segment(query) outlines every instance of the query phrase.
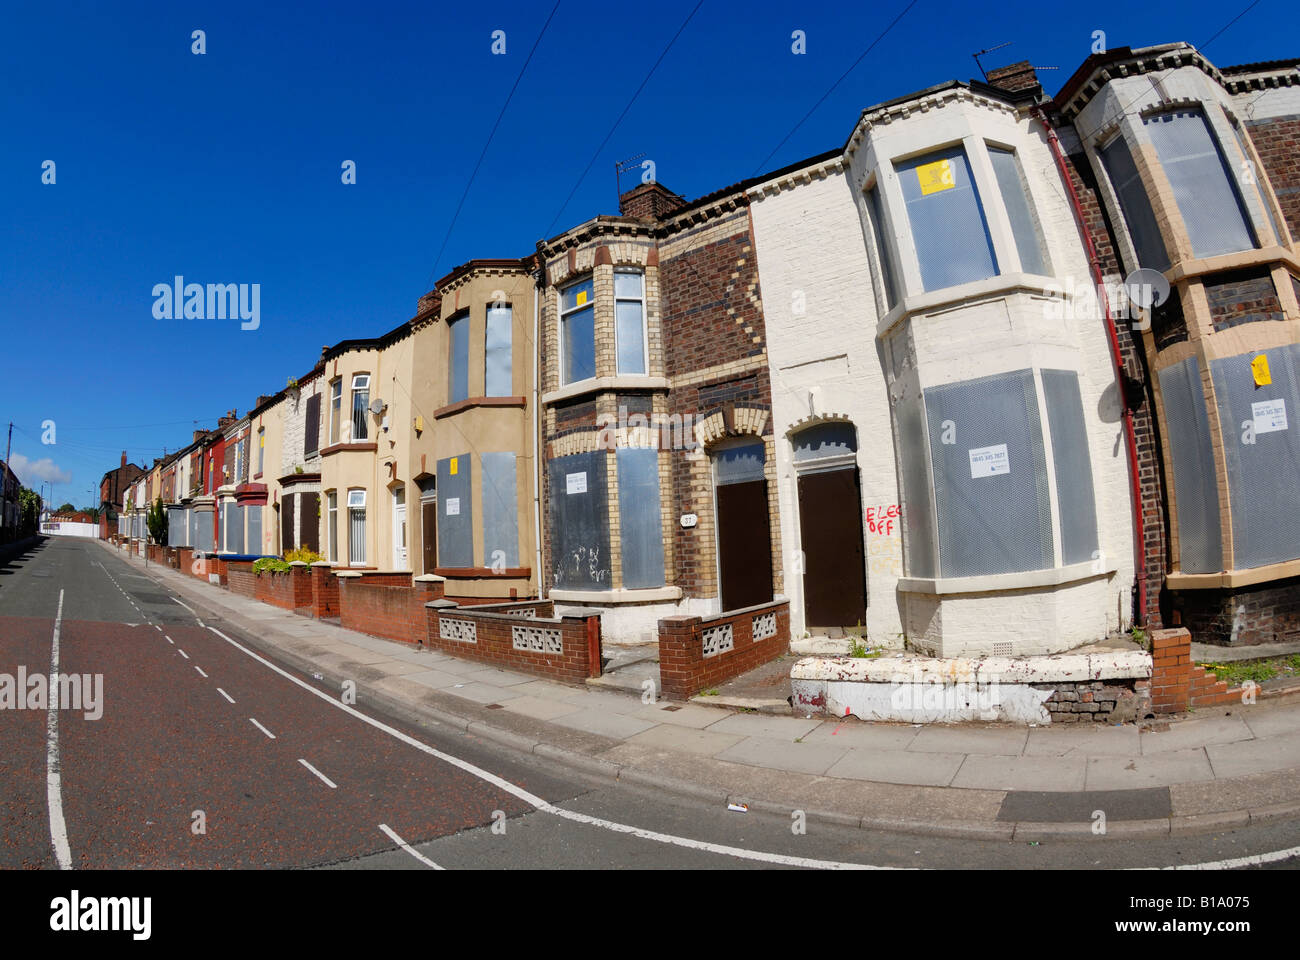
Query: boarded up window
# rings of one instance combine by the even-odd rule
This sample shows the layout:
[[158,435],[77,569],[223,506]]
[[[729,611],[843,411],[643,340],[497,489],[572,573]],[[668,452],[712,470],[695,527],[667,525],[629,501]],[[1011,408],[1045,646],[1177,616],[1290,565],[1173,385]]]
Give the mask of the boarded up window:
[[1094,552],[1098,550],[1096,510],[1090,454],[1077,372],[1061,370],[1042,370],[1042,376],[1052,448],[1060,519],[1062,561],[1067,564],[1085,562],[1094,558]]
[[469,334],[470,320],[469,315],[465,314],[450,321],[448,325],[450,344],[449,367],[449,403],[455,403],[467,399],[469,395],[468,373],[469,355]]
[[1161,237],[1147,193],[1123,136],[1117,136],[1111,143],[1098,152],[1117,197],[1139,262],[1133,268],[1167,269],[1170,265],[1164,242]]
[[1300,558],[1300,512],[1297,508],[1300,471],[1300,363],[1300,344],[1265,350],[1271,383],[1257,386],[1250,365],[1258,354],[1252,352],[1211,362],[1224,437],[1224,451],[1229,480],[1235,568],[1250,568]]
[[512,307],[508,306],[489,307],[487,311],[485,353],[485,395],[491,397],[511,396],[513,391],[512,372]]
[[480,463],[482,474],[482,509],[485,565],[493,568],[518,566],[518,516],[516,482],[516,455],[512,452],[490,452],[481,454]]
[[552,542],[553,581],[556,588],[603,590],[611,588],[605,452],[576,454],[551,460],[548,464]]
[[250,506],[244,508],[247,526],[246,549],[251,554],[263,555],[264,547],[262,536],[262,518],[263,508],[259,506]]
[[304,455],[310,457],[317,452],[319,445],[320,423],[320,394],[312,394],[307,400],[305,413],[304,434]]
[[925,389],[925,396],[938,525],[940,577],[958,577],[1008,573],[1054,567],[1054,548],[1046,461],[1033,371],[1023,370]]
[[901,162],[897,166],[925,291],[930,291],[996,276],[999,271],[981,202],[964,149],[957,146]]
[[465,568],[474,566],[471,457],[468,453],[440,460],[437,466],[437,485],[439,492],[438,537],[440,567]]
[[630,589],[664,586],[663,535],[659,492],[658,451],[652,448],[620,448],[617,452],[621,555],[624,587]]
[[1191,357],[1158,372],[1165,415],[1165,427],[1172,460],[1179,540],[1179,565],[1183,573],[1219,572],[1222,568],[1222,544],[1216,476],[1203,388],[1197,358]]

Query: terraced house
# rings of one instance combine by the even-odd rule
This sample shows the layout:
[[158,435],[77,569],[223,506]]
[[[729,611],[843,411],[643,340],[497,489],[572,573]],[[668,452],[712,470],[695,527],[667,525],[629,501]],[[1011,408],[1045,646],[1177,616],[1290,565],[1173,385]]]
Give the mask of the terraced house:
[[1300,449],[1294,420],[1300,397],[1300,173],[1300,73],[1294,60],[1219,69],[1186,43],[1092,55],[1050,100],[1027,62],[991,71],[981,83],[952,81],[866,108],[833,150],[689,201],[652,182],[621,195],[618,216],[597,216],[546,240],[521,259],[471,260],[440,279],[408,320],[381,336],[328,346],[312,370],[238,419],[235,411],[136,487],[137,498],[158,486],[185,504],[189,543],[235,554],[319,549],[337,573],[444,577],[446,594],[465,604],[545,596],[563,613],[599,613],[607,640],[649,640],[670,615],[710,616],[789,599],[792,635],[857,635],[942,656],[1053,654],[1139,625],[1189,625],[1196,640],[1244,645],[1300,636]]

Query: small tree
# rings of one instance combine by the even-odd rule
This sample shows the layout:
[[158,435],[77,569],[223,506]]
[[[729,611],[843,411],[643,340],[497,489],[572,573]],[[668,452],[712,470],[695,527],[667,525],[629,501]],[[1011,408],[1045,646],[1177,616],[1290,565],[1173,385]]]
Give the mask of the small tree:
[[155,544],[166,545],[168,534],[168,520],[161,496],[158,496],[153,506],[149,508],[146,514],[146,521],[150,537]]

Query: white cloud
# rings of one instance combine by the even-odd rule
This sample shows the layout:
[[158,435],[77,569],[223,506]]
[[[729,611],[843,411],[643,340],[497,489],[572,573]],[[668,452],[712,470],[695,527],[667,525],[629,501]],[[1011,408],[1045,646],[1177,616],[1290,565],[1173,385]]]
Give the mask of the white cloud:
[[48,457],[33,461],[19,453],[14,453],[9,465],[23,485],[34,488],[39,482],[49,482],[55,484],[69,484],[72,479],[71,474],[61,469]]

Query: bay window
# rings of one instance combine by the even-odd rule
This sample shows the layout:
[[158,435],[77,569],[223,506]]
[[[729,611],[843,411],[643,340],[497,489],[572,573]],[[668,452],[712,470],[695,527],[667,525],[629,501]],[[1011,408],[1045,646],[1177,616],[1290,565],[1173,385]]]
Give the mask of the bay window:
[[448,321],[449,347],[449,371],[448,380],[449,388],[448,403],[454,403],[465,400],[469,397],[468,373],[469,353],[469,333],[470,319],[469,314],[465,313]]
[[[513,325],[512,308],[508,305],[494,305],[487,308],[485,336],[485,384],[484,395],[490,397],[513,396],[512,364],[512,329]],[[466,367],[469,358],[466,354]]]
[[596,377],[593,285],[591,277],[560,290],[560,327],[561,383],[568,384]]
[[340,441],[341,421],[341,405],[342,383],[341,378],[335,378],[330,385],[329,440],[330,444],[336,444]]
[[646,314],[643,275],[639,270],[618,269],[614,275],[615,309],[615,332],[618,374],[643,374],[647,373],[646,356]]
[[911,228],[913,244],[920,267],[923,289],[930,291],[997,276],[999,269],[984,211],[965,150],[959,145],[895,163]]
[[1014,151],[989,144],[988,154],[1010,224],[1023,272],[1044,275],[1048,273],[1044,242],[1038,222],[1034,215],[1020,162]]
[[369,382],[370,378],[368,374],[358,374],[353,377],[352,386],[351,429],[351,439],[355,441],[368,439],[367,417],[369,404]]

